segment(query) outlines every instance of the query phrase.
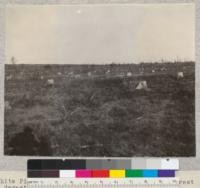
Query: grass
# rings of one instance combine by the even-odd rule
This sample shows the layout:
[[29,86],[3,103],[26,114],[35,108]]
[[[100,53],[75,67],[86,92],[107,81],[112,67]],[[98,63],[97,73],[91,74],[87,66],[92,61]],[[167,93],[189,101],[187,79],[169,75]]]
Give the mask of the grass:
[[[177,65],[171,64],[164,64],[169,70],[165,72],[158,71],[154,74],[149,73],[153,66],[159,70],[160,64],[147,64],[142,66],[147,67],[144,76],[137,73],[131,77],[118,77],[119,72],[127,70],[125,65],[100,66],[60,66],[52,65],[46,67],[42,65],[28,65],[6,66],[6,75],[15,73],[14,80],[5,81],[5,100],[10,102],[11,109],[5,111],[5,155],[42,155],[65,156],[111,156],[115,157],[148,156],[195,156],[195,92],[194,63],[180,63],[178,69],[184,70],[184,78],[180,79],[176,78]],[[27,153],[13,152],[10,142],[18,135],[23,132],[25,127],[31,127],[35,138],[39,143],[34,153]],[[150,91],[135,90],[135,85],[140,80],[146,80]],[[71,71],[80,73],[81,78],[77,79],[65,76]],[[55,83],[53,86],[47,86],[47,79],[51,77],[54,77]],[[101,74],[109,68],[113,75],[109,77]],[[89,77],[85,75],[88,71],[93,72],[97,70],[94,76]],[[23,138],[20,143],[15,147],[23,148]],[[139,68],[142,65],[133,65],[133,69]],[[39,75],[44,75],[45,79],[41,80]],[[128,64],[127,68],[129,72],[132,67]],[[57,76],[57,72],[62,72],[61,76]],[[22,71],[23,69],[24,75],[20,76]]]

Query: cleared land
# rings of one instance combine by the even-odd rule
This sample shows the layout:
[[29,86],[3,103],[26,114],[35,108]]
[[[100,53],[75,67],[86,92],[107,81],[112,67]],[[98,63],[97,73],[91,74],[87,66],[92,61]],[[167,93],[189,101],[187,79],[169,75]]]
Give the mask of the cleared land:
[[[182,156],[195,156],[195,66],[194,62],[183,62],[181,63],[154,63],[117,65],[113,64],[109,65],[5,65],[5,140],[4,151],[6,155],[18,155],[89,156]],[[149,90],[135,90],[138,81],[146,80]],[[183,72],[184,77],[179,79],[176,77],[179,71]],[[48,84],[48,79],[53,79],[54,84]],[[133,75],[126,76],[129,71]],[[26,130],[27,126],[31,128]]]

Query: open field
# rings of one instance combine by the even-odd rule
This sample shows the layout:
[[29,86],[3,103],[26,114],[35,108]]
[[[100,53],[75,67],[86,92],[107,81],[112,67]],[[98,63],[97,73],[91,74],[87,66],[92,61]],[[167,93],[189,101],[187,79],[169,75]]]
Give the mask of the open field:
[[[147,156],[195,156],[195,66],[194,62],[183,62],[181,63],[152,63],[134,64],[86,65],[5,65],[5,138],[4,151],[6,155],[24,155],[81,156],[110,156],[114,157]],[[148,89],[137,90],[135,85],[144,80],[147,82]],[[177,78],[177,72],[181,72],[184,74],[184,78]],[[51,84],[48,80],[54,81]]]

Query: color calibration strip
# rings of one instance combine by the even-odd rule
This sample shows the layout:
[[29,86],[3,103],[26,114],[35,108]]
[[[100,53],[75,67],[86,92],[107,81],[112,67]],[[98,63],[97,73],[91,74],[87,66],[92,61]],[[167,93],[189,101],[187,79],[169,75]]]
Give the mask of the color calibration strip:
[[112,170],[125,169],[151,169],[174,170],[178,170],[179,168],[179,160],[174,158],[168,159],[170,158],[164,159],[156,159],[152,158],[152,159],[137,158],[135,159],[101,159],[103,160],[97,159],[89,159],[85,160],[81,159],[77,160],[73,159],[62,160],[56,159],[57,160],[49,159],[40,160],[38,159],[34,159],[28,160],[27,169],[30,170],[65,170],[92,169],[107,170],[114,169]]
[[101,160],[93,159],[85,160],[81,159],[77,160],[73,159],[69,160],[61,160],[55,159],[57,160],[47,159],[43,160],[35,159],[28,160],[28,178],[50,177],[54,177],[77,178],[117,178],[140,177],[147,177],[151,178],[156,177],[175,177],[175,171],[179,169],[179,163],[178,159],[141,159],[136,159],[105,159]]
[[162,178],[175,177],[175,170],[135,170],[129,169],[131,170],[50,170],[45,170],[35,171],[37,170],[31,171],[29,169],[28,173],[28,177],[31,178],[160,178],[158,177]]

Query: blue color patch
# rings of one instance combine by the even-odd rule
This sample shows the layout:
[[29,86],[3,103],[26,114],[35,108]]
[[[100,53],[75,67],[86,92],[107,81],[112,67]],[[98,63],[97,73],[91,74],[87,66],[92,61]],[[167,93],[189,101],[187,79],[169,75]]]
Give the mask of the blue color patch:
[[158,177],[158,170],[143,170],[143,177]]

